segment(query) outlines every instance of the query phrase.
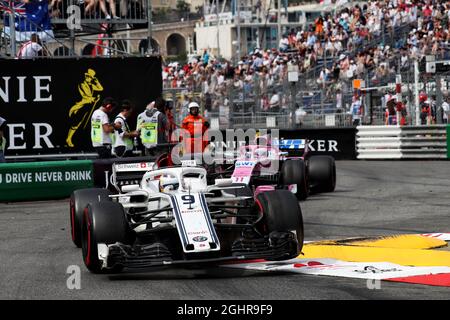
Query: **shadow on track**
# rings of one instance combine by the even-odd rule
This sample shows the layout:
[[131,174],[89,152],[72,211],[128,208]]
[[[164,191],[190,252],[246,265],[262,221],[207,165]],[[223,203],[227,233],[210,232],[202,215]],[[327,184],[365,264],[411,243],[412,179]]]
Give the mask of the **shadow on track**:
[[169,269],[154,271],[145,271],[129,273],[124,272],[119,274],[108,275],[109,280],[113,281],[146,280],[176,280],[203,279],[207,280],[212,279],[224,279],[254,277],[262,278],[280,275],[296,275],[290,272],[272,271],[265,271],[249,270],[220,267],[215,268],[211,268],[191,270],[187,269]]

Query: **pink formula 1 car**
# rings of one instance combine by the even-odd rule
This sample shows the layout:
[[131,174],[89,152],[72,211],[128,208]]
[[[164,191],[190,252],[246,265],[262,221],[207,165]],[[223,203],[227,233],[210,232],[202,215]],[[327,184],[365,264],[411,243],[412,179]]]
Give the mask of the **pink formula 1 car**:
[[302,139],[274,140],[269,143],[243,146],[239,148],[237,156],[233,161],[216,166],[213,175],[218,175],[222,177],[231,177],[234,183],[243,183],[255,187],[263,185],[274,185],[278,188],[287,188],[297,195],[298,200],[305,200],[309,194],[334,191],[336,184],[336,169],[334,157],[328,156],[311,156],[308,149],[307,141]]

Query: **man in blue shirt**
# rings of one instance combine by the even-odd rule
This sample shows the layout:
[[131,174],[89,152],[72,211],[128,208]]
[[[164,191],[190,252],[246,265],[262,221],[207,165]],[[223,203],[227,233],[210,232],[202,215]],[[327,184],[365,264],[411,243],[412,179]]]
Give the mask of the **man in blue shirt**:
[[210,57],[206,49],[205,48],[203,55],[202,59],[203,59],[204,66],[207,66],[209,62]]

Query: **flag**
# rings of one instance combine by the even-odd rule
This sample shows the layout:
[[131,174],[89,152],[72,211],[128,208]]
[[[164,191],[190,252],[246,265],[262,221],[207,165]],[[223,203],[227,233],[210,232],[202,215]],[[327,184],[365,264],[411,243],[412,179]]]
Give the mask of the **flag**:
[[[33,33],[37,33],[42,42],[48,42],[54,40],[54,35],[51,27],[51,23],[48,8],[48,2],[45,0],[36,0],[25,3],[17,1],[10,1],[0,0],[2,8],[8,8],[8,12],[12,12],[13,7],[16,13],[15,18],[16,41],[22,42],[25,41],[29,41]],[[5,19],[5,33],[10,34],[9,19]]]
[[4,1],[0,1],[0,11],[3,11],[7,13],[12,13],[14,8],[15,15],[25,15],[26,12],[25,3],[24,3],[20,1],[2,0]]

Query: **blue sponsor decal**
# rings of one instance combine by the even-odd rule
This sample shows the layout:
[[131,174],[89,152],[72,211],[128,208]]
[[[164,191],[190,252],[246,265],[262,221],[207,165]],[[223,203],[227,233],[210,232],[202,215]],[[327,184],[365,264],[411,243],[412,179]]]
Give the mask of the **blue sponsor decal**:
[[305,147],[306,141],[303,139],[283,139],[281,140],[274,140],[272,144],[275,146],[277,146],[278,145],[280,149],[304,149]]
[[237,161],[235,165],[237,167],[243,166],[247,167],[252,166],[254,165],[254,161]]

